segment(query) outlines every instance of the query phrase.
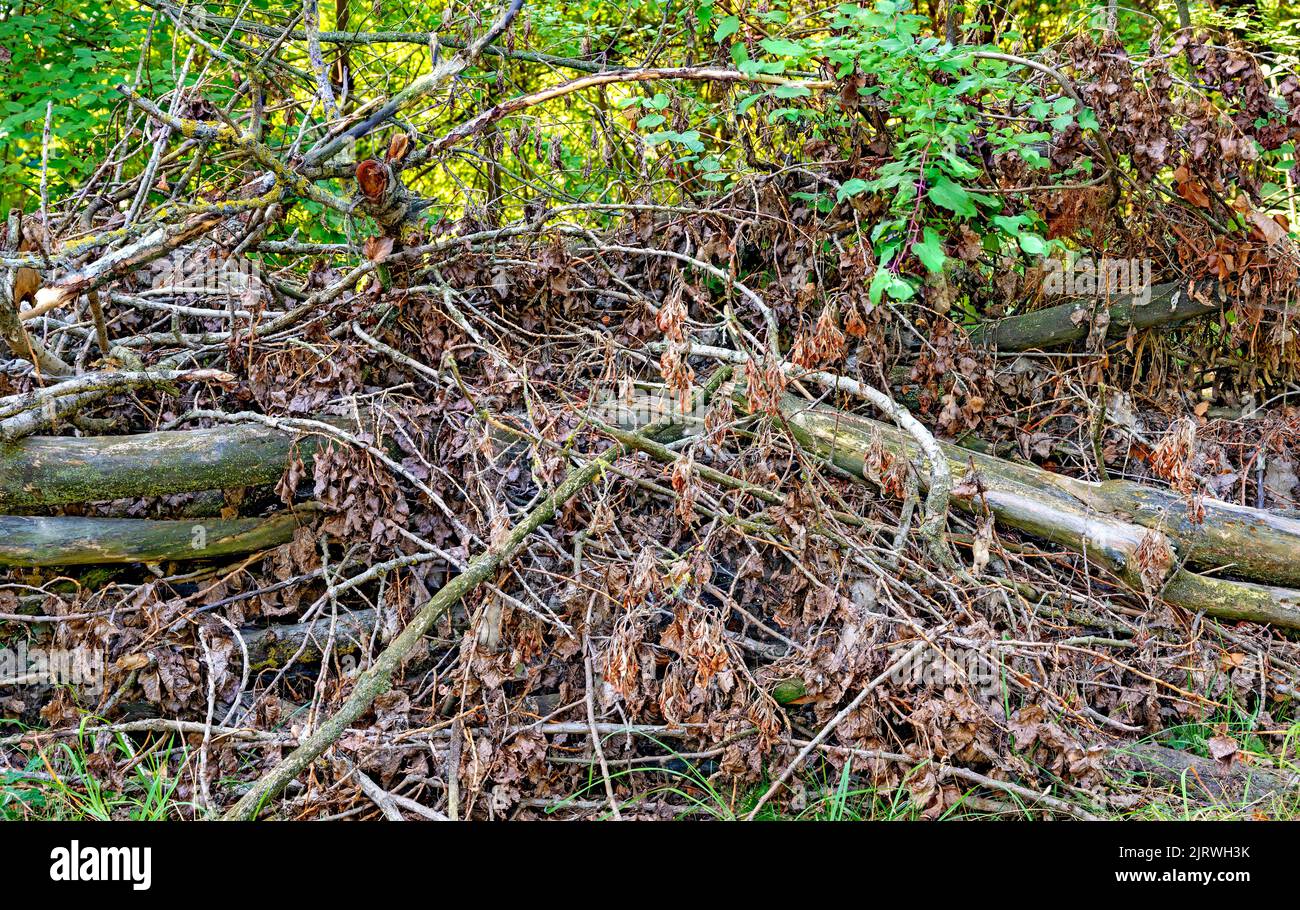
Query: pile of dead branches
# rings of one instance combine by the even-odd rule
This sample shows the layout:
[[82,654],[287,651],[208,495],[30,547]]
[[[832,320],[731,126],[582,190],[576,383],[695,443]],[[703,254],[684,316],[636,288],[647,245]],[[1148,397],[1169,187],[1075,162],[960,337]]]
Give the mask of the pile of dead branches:
[[[79,193],[8,220],[0,279],[0,567],[0,642],[87,654],[94,686],[0,678],[1,760],[17,772],[76,737],[115,775],[115,738],[171,746],[180,795],[198,816],[498,818],[543,814],[669,817],[803,809],[843,773],[931,818],[961,810],[1099,817],[1160,801],[1167,790],[1260,813],[1294,797],[1295,738],[1286,736],[1300,676],[1300,521],[1295,514],[1300,414],[1284,394],[1250,393],[1215,322],[1241,303],[1228,272],[1166,271],[1151,298],[1045,305],[973,325],[951,315],[955,289],[940,278],[914,305],[871,299],[872,259],[843,223],[807,200],[838,163],[769,169],[707,198],[609,203],[533,198],[510,220],[486,164],[483,202],[435,222],[418,178],[456,146],[476,144],[512,116],[601,85],[672,80],[754,82],[732,67],[624,68],[513,50],[519,2],[464,30],[420,79],[367,103],[339,98],[320,48],[412,43],[418,36],[327,33],[155,6],[186,44],[173,90],[123,84],[121,141]],[[438,129],[409,120],[486,56],[567,74]],[[291,148],[263,141],[267,84],[303,124]],[[1208,758],[1168,747],[1167,730],[1195,723],[1215,728]],[[303,213],[345,216],[353,234],[336,241],[303,239]],[[216,72],[245,74],[225,110],[204,95]],[[1260,749],[1246,754],[1231,736],[1244,717]],[[1272,293],[1256,311],[1272,327],[1286,309]],[[1278,356],[1270,374],[1286,389],[1291,361]],[[1287,254],[1273,251],[1270,268],[1293,277]],[[308,47],[305,73],[280,51]]]

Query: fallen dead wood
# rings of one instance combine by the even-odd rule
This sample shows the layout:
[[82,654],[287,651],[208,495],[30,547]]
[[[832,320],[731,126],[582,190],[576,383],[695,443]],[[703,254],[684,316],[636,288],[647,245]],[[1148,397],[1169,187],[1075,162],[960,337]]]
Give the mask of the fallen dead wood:
[[83,374],[50,386],[34,389],[26,393],[0,398],[0,447],[8,447],[66,417],[76,414],[87,405],[113,394],[149,387],[171,388],[179,381],[229,383],[235,380],[231,374],[215,369],[175,370],[169,360],[152,369],[116,372],[108,370]]
[[1212,801],[1227,799],[1253,801],[1257,799],[1292,795],[1300,785],[1300,775],[1290,774],[1237,761],[1228,764],[1152,743],[1136,743],[1116,748],[1113,753],[1122,769],[1137,772],[1166,784],[1171,784],[1193,796],[1200,796]]
[[[629,450],[621,442],[569,473],[565,480],[514,526],[504,538],[471,561],[464,570],[439,589],[361,675],[344,703],[309,735],[303,739],[297,749],[261,776],[236,804],[220,817],[224,820],[249,820],[255,818],[267,800],[278,794],[321,755],[391,686],[394,675],[436,622],[449,609],[485,581],[518,552],[533,533],[554,517],[559,507],[606,472],[616,458]],[[730,374],[730,370],[718,370],[703,388],[701,399],[705,404]],[[645,427],[639,435],[653,437],[672,427],[671,422],[661,422]]]
[[[966,489],[951,501],[970,511],[981,512],[986,506],[1001,523],[1078,552],[1136,589],[1185,608],[1225,619],[1263,622],[1300,629],[1300,590],[1204,576],[1184,568],[1220,569],[1226,564],[1215,557],[1228,550],[1236,555],[1231,572],[1265,581],[1292,583],[1300,579],[1300,522],[1229,504],[1206,502],[1206,517],[1201,526],[1178,520],[1177,507],[1141,485],[1120,481],[1098,484],[1075,480],[946,444],[942,447],[957,485]],[[781,407],[785,422],[801,445],[832,460],[839,467],[863,478],[865,456],[876,446],[912,462],[923,456],[912,438],[889,425],[824,406],[813,406],[787,395]],[[1163,501],[1164,512],[1142,504]]]
[[[1089,332],[1096,303],[1095,299],[1079,300],[1003,319],[978,328],[971,333],[972,340],[1009,353],[1064,345],[1084,338]],[[1222,290],[1216,282],[1200,282],[1193,285],[1188,283],[1166,283],[1151,288],[1150,299],[1145,302],[1133,296],[1126,296],[1109,308],[1110,330],[1116,332],[1130,328],[1143,329],[1180,322],[1217,311],[1225,305]]]
[[4,269],[0,274],[0,337],[13,355],[31,362],[45,375],[62,376],[72,372],[72,368],[60,358],[46,349],[39,339],[26,332],[19,313],[14,285],[16,272]]
[[1194,522],[1186,498],[1165,489],[1120,480],[1094,484],[1043,472],[1066,491],[1099,511],[1115,514],[1145,527],[1162,531],[1176,540],[1179,556],[1194,567],[1209,570],[1222,570],[1230,575],[1267,583],[1300,586],[1300,521],[1283,515],[1213,499],[1203,499],[1204,519]]
[[791,743],[806,749],[814,746],[822,751],[854,756],[874,762],[883,761],[918,768],[923,766],[932,769],[939,777],[953,777],[971,784],[1005,792],[1033,804],[1040,804],[1053,811],[1085,821],[1095,821],[1099,819],[1093,814],[1067,801],[1011,781],[997,779],[961,766],[881,750],[853,748],[831,743],[818,743],[794,738]]
[[0,448],[0,508],[12,509],[109,500],[128,497],[153,496],[274,483],[281,477],[294,451],[308,464],[323,443],[319,437],[292,433],[259,424],[234,424],[196,430],[82,438],[62,437],[28,437],[12,446]]
[[248,820],[257,816],[265,802],[278,794],[341,736],[348,726],[362,716],[376,699],[390,688],[393,677],[405,659],[444,613],[497,571],[499,567],[514,555],[534,532],[553,517],[560,506],[601,475],[623,448],[618,446],[571,473],[563,483],[517,524],[500,544],[485,551],[473,560],[462,573],[453,578],[430,599],[360,677],[346,701],[289,755],[269,770],[222,816],[223,820]]
[[65,304],[80,294],[86,293],[165,255],[215,228],[222,220],[221,215],[199,214],[178,225],[160,227],[131,245],[105,255],[74,273],[64,276],[57,282],[41,289],[36,295],[36,305],[21,314],[21,319],[30,320]]
[[287,625],[276,625],[243,633],[251,670],[276,669],[284,666],[291,657],[307,662],[319,661],[333,629],[333,654],[354,653],[362,647],[363,640],[373,635],[378,619],[376,610],[347,611],[341,611],[335,619],[327,616],[314,621]]
[[[0,268],[0,338],[14,355],[32,363],[46,376],[60,376],[72,373],[72,368],[63,359],[46,349],[39,339],[26,332],[22,324],[21,305],[34,297],[41,284],[40,274],[32,267]],[[18,250],[22,244],[21,215],[16,211],[10,211],[7,218],[5,234],[0,240],[5,251]]]
[[289,542],[295,529],[306,520],[301,511],[280,513],[268,518],[165,520],[113,518],[0,516],[0,566],[63,566],[207,559],[253,552]]

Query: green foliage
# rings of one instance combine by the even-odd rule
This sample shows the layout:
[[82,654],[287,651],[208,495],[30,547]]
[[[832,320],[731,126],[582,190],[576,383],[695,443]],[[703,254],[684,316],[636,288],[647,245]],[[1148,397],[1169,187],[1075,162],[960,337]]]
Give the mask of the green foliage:
[[[108,153],[108,132],[104,129],[119,98],[112,86],[133,74],[151,21],[147,9],[125,4],[84,4],[57,1],[0,8],[0,76],[4,81],[0,100],[0,183],[5,207],[20,205],[31,211],[38,205],[43,131],[48,103],[52,103],[52,140],[49,164],[51,198],[59,198],[87,177]],[[170,69],[159,55],[153,54],[142,76],[145,83],[166,82]]]
[[[888,198],[888,212],[871,230],[875,259],[891,273],[876,280],[873,293],[904,300],[914,292],[910,274],[944,268],[942,238],[955,220],[972,223],[1035,256],[1044,249],[1035,216],[990,228],[983,220],[1002,211],[1001,200],[971,189],[980,169],[970,145],[977,138],[998,153],[1016,152],[1037,169],[1046,165],[1034,147],[1045,135],[1013,126],[980,136],[975,106],[982,97],[1046,107],[1030,109],[1060,130],[1077,114],[1070,104],[1033,99],[1012,66],[973,59],[969,45],[956,48],[926,33],[930,21],[896,0],[804,13],[779,0],[762,9],[724,9],[711,0],[695,6],[640,0],[621,13],[606,5],[552,0],[528,5],[528,44],[555,54],[582,56],[602,47],[611,61],[637,61],[659,46],[667,15],[705,48],[749,75],[783,78],[787,81],[734,92],[728,106],[701,85],[671,82],[652,88],[615,87],[610,99],[651,157],[675,165],[681,190],[703,195],[727,188],[744,168],[735,140],[738,132],[753,132],[757,114],[770,126],[786,125],[809,137],[849,144],[868,112],[879,112],[893,135],[892,159],[878,171],[849,179],[832,196],[818,194],[811,200],[823,212],[862,196]],[[140,73],[144,88],[168,86],[191,41],[164,17],[152,23],[146,8],[106,5],[86,8],[57,0],[39,7],[12,9],[0,16],[6,94],[0,114],[0,157],[6,203],[32,210],[37,204],[45,102],[53,101],[50,195],[57,199],[84,180],[121,137],[115,83],[134,80],[148,35],[151,39]],[[503,151],[516,160],[507,171],[526,185],[542,170],[569,201],[614,201],[640,154],[584,99],[560,123],[541,124],[532,113],[504,127],[516,139]],[[438,30],[443,9],[401,1],[353,11],[351,27],[363,30]],[[450,181],[435,173],[422,179],[419,191],[445,200],[444,217],[459,217],[465,181],[479,183],[478,167],[453,160],[443,165]],[[348,233],[343,218],[312,203],[298,203],[288,220],[306,240],[339,240]],[[500,60],[486,57],[468,78],[459,102],[479,108],[498,99]],[[411,54],[384,69],[390,84],[403,84],[428,71],[427,55]],[[265,140],[275,148],[293,144],[301,127],[270,112]],[[855,88],[857,96],[812,91],[800,82],[827,71]],[[220,74],[204,82],[204,97],[225,100],[232,87]],[[251,17],[275,12],[267,0],[250,6]],[[300,45],[283,56],[292,65],[305,66]],[[200,179],[221,181],[222,175],[206,165]],[[200,71],[211,57],[200,47],[195,68]],[[215,3],[206,7],[210,15],[231,13]],[[251,48],[263,40],[242,35],[237,39]]]
[[132,769],[119,784],[106,783],[93,767],[103,760],[94,755],[94,736],[84,732],[68,742],[61,742],[44,755],[33,756],[24,769],[0,772],[0,819],[17,820],[32,819],[82,821],[138,820],[155,821],[178,819],[189,812],[175,797],[181,778],[181,768],[189,758],[185,749],[172,746],[169,739],[144,750],[122,733],[116,733],[108,747],[112,760],[127,763]]
[[[986,143],[993,154],[1019,155],[1032,171],[1044,171],[1049,164],[1036,147],[1052,134],[1012,124],[987,131],[980,116],[979,99],[994,98],[1004,108],[1025,107],[1030,121],[1046,121],[1058,132],[1077,120],[1084,129],[1097,126],[1090,111],[1077,112],[1073,100],[1061,97],[1050,103],[1036,96],[1013,64],[976,57],[979,47],[954,46],[926,33],[930,20],[910,12],[908,3],[880,0],[872,7],[841,3],[821,24],[821,28],[796,40],[765,38],[757,43],[763,54],[751,59],[745,47],[732,47],[739,69],[748,74],[778,75],[814,71],[826,65],[853,90],[820,109],[775,105],[767,117],[773,122],[786,119],[808,123],[816,135],[827,136],[851,130],[860,110],[866,109],[889,133],[891,157],[875,174],[843,181],[834,197],[837,204],[861,196],[887,199],[887,214],[872,228],[871,237],[879,269],[871,285],[873,301],[885,295],[902,301],[914,295],[914,282],[900,273],[909,253],[929,272],[942,271],[946,257],[940,240],[955,222],[964,222],[995,244],[1013,244],[1029,255],[1042,256],[1048,249],[1037,216],[1029,212],[1010,218],[997,216],[1004,208],[1001,198],[971,189],[982,168],[973,150],[976,143]],[[742,113],[762,97],[781,102],[810,94],[804,87],[777,86],[743,100],[737,110]]]

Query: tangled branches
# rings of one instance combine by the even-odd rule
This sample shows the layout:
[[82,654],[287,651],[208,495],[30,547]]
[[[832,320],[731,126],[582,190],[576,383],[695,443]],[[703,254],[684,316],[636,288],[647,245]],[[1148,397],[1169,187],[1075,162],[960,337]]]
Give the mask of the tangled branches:
[[[322,32],[313,1],[302,23],[238,9],[223,17],[149,0],[182,63],[170,85],[125,76],[103,163],[13,228],[0,261],[0,329],[11,353],[0,376],[0,565],[0,634],[86,655],[95,686],[0,686],[6,710],[37,729],[0,740],[11,764],[100,716],[93,740],[180,736],[200,754],[177,778],[194,815],[503,818],[551,812],[649,817],[815,811],[827,770],[906,797],[909,813],[1050,813],[1090,819],[1159,805],[1169,774],[1198,760],[1230,812],[1266,811],[1292,788],[1287,715],[1300,684],[1297,451],[1293,248],[1289,221],[1264,186],[1296,132],[1294,75],[1271,86],[1252,54],[1189,35],[1137,54],[1110,35],[1075,34],[1052,53],[931,41],[921,15],[853,7],[780,32],[738,13],[700,32],[697,19],[596,25],[562,56],[554,22],[517,0],[497,12],[448,13],[437,34],[380,27]],[[1174,727],[1201,728],[1212,762],[1152,745]],[[1089,283],[1054,301],[1051,275],[1087,260]],[[1147,264],[1117,285],[1116,257]]]

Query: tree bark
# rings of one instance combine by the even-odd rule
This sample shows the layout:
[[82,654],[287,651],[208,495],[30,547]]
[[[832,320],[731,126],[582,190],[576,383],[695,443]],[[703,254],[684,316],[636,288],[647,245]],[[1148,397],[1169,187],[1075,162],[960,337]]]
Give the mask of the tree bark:
[[63,437],[29,437],[10,447],[0,447],[0,509],[18,509],[269,484],[279,480],[294,450],[308,464],[324,442],[320,437],[295,435],[257,424],[232,424],[197,430],[83,438]]
[[211,559],[230,555],[248,553],[277,546],[290,541],[295,529],[307,520],[302,513],[286,512],[266,518],[159,520],[110,518],[0,516],[0,566],[65,566]]
[[[1123,480],[1097,484],[1062,477],[1047,471],[944,444],[943,449],[958,488],[967,487],[952,502],[968,511],[981,512],[986,504],[1000,523],[1081,553],[1136,590],[1180,606],[1228,620],[1249,620],[1300,629],[1300,590],[1199,575],[1185,568],[1222,569],[1228,566],[1233,574],[1265,582],[1288,584],[1300,583],[1300,522],[1258,510],[1207,500],[1205,521],[1197,526],[1187,519],[1184,504],[1173,495]],[[786,424],[801,445],[856,476],[863,477],[864,458],[875,442],[894,454],[914,462],[922,456],[914,441],[893,426],[786,396],[782,409]]]
[[[325,616],[310,622],[277,626],[242,632],[248,651],[250,670],[279,669],[303,647],[299,660],[310,662],[319,661],[330,633],[331,617]],[[373,634],[378,621],[377,612],[373,609],[340,612],[334,623],[334,654],[355,653],[361,648],[361,641]]]
[[[975,329],[971,334],[972,340],[1006,352],[1013,352],[1064,345],[1084,338],[1089,332],[1093,301],[1080,300],[1002,319]],[[1152,287],[1150,300],[1145,304],[1130,295],[1109,308],[1111,331],[1132,328],[1143,329],[1179,322],[1218,311],[1224,304],[1223,292],[1216,282],[1198,282],[1189,290],[1189,283],[1171,283]]]
[[1215,801],[1227,798],[1232,800],[1277,797],[1291,798],[1295,789],[1300,786],[1300,775],[1290,774],[1237,762],[1227,765],[1221,762],[1151,743],[1135,743],[1115,749],[1116,758],[1131,769],[1185,790],[1193,796],[1200,795]]

